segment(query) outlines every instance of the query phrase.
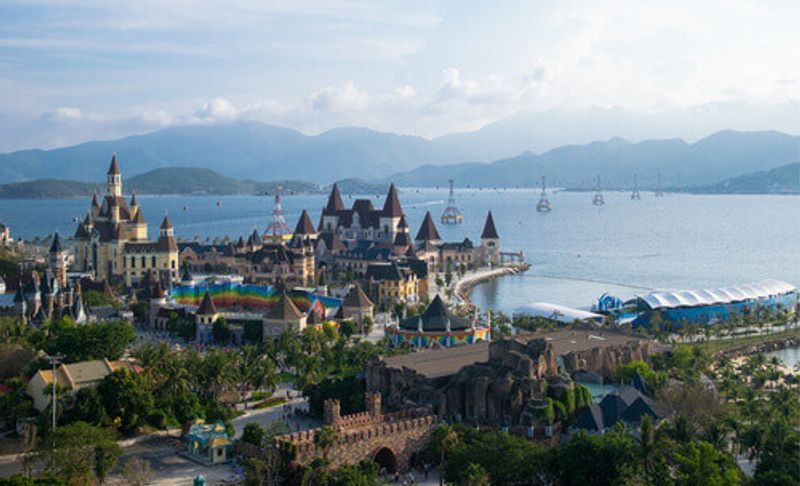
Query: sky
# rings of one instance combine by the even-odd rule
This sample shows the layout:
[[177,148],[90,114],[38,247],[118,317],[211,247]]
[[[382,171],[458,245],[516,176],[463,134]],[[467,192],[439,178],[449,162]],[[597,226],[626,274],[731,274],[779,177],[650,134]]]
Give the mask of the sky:
[[3,0],[0,4],[0,152],[30,147],[51,148],[94,139],[107,139],[177,125],[254,120],[290,127],[311,135],[340,126],[364,126],[378,130],[431,137],[475,129],[518,113],[615,107],[637,113],[673,112],[713,103],[734,103],[743,107],[736,116],[746,118],[748,109],[763,111],[800,101],[800,2],[793,0],[651,0],[453,1],[439,0],[383,2],[372,0],[274,1],[152,0]]

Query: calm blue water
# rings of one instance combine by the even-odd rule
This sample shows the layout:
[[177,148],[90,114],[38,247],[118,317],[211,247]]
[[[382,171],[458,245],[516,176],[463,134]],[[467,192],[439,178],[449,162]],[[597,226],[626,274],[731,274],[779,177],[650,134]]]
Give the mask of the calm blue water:
[[770,358],[774,356],[778,357],[785,366],[793,370],[800,362],[800,348],[794,347],[772,352],[766,354],[767,357]]
[[[651,288],[694,288],[726,285],[768,278],[782,279],[800,285],[800,196],[727,196],[669,195],[659,199],[643,192],[641,201],[631,201],[626,193],[605,193],[606,205],[598,208],[591,204],[591,193],[558,193],[549,195],[555,209],[547,215],[534,210],[539,192],[534,190],[482,191],[464,189],[457,192],[457,200],[465,216],[464,224],[455,226],[437,225],[444,239],[452,240],[470,237],[477,243],[487,210],[492,208],[504,249],[523,250],[533,268],[523,275],[508,277],[477,287],[472,295],[477,305],[510,311],[523,303],[551,302],[574,306],[588,306],[606,290],[625,298]],[[154,235],[166,209],[178,235],[185,238],[248,234],[255,228],[263,231],[270,218],[273,198],[254,196],[213,197],[209,196],[138,197]],[[73,217],[85,215],[88,200],[0,200],[0,221],[10,225],[13,237],[32,238],[58,230],[67,236],[74,233]],[[443,189],[401,189],[400,196],[414,237],[426,210],[430,210],[437,220],[444,208],[448,193]],[[284,196],[283,203],[288,223],[293,227],[303,208],[308,208],[315,223],[327,198],[323,195]],[[382,205],[382,194],[374,203]],[[345,195],[345,205],[353,201]]]

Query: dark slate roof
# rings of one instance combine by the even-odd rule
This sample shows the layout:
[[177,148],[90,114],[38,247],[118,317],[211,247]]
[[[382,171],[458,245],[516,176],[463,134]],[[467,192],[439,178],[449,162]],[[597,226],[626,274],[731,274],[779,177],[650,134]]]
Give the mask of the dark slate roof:
[[89,232],[88,232],[84,223],[79,223],[74,236],[77,239],[89,239],[91,236]]
[[368,308],[374,305],[358,284],[356,284],[350,289],[343,302],[343,307],[354,308]]
[[423,241],[440,240],[441,238],[436,228],[432,217],[429,211],[427,211],[421,226],[419,230],[415,239],[417,241]]
[[397,234],[393,243],[395,246],[402,247],[407,247],[411,245],[410,235],[406,232],[401,232]]
[[110,165],[107,174],[110,175],[118,175],[120,174],[120,170],[117,162],[116,155],[117,154],[112,154],[112,157]]
[[407,223],[404,215],[402,215],[398,223],[397,228],[401,230],[406,229],[406,231],[409,227]]
[[487,216],[483,230],[481,236],[481,238],[495,239],[499,238],[493,219],[492,211],[489,211]]
[[400,322],[401,329],[413,331],[418,330],[420,319],[422,322],[423,331],[428,332],[444,332],[447,328],[447,324],[449,321],[451,331],[468,329],[471,325],[471,321],[468,319],[451,315],[440,296],[438,294],[427,308],[421,315],[409,317]]
[[60,237],[58,232],[55,232],[52,243],[50,249],[50,253],[58,253],[62,251],[62,246]]
[[583,408],[579,414],[576,423],[576,427],[582,429],[599,432],[605,429],[605,425],[603,421],[603,416],[602,409],[596,404],[592,404]]
[[269,244],[250,254],[250,260],[254,263],[260,263],[267,260],[273,263],[286,263],[291,264],[294,262],[294,258],[291,252],[287,251],[285,246],[280,244]]
[[205,294],[197,313],[199,315],[212,315],[218,313],[212,299],[208,291],[207,290]]
[[327,250],[331,252],[336,253],[346,250],[346,248],[343,242],[336,232],[322,232],[318,238],[323,241]]
[[403,280],[404,276],[403,273],[396,263],[391,262],[389,263],[372,263],[368,265],[365,274],[365,279],[368,280],[372,279],[376,281],[391,280]]
[[316,231],[309,215],[305,208],[302,213],[294,231],[294,234],[305,235],[311,235],[316,234]]
[[325,213],[331,213],[345,209],[337,183],[334,183],[325,208]]
[[273,307],[269,309],[265,316],[267,319],[291,322],[301,319],[303,316],[302,312],[298,309],[285,292]]
[[98,195],[96,191],[94,193],[93,191],[92,204],[91,202],[92,207],[99,207]]
[[136,192],[134,191],[133,190],[130,201],[130,206],[136,206],[137,204],[136,196]]
[[465,238],[462,242],[446,242],[439,245],[440,249],[448,249],[460,251],[471,250],[474,246],[469,238]]
[[408,267],[412,271],[416,274],[417,278],[421,280],[427,278],[428,274],[428,265],[426,261],[414,257],[405,259],[404,265]]
[[387,217],[399,217],[403,215],[403,211],[399,201],[399,199],[395,185],[392,183],[387,194],[385,202],[382,213],[382,216]]

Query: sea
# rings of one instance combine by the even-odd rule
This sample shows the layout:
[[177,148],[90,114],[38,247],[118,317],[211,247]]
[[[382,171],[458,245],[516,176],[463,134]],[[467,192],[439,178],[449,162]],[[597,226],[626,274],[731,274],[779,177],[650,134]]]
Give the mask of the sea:
[[[800,287],[800,196],[665,194],[662,198],[643,191],[640,200],[631,200],[628,192],[605,192],[605,206],[593,206],[591,193],[556,191],[549,193],[553,211],[539,214],[535,209],[540,191],[529,189],[483,189],[457,188],[455,198],[465,220],[459,225],[436,224],[443,239],[456,242],[468,238],[477,245],[488,210],[493,212],[503,251],[522,251],[531,269],[520,275],[504,277],[475,287],[471,299],[482,309],[493,309],[511,313],[519,306],[540,301],[588,309],[603,292],[625,299],[653,289],[689,289],[715,287],[778,278]],[[262,232],[270,222],[274,199],[267,196],[137,196],[149,225],[150,236],[155,235],[165,213],[169,214],[178,237],[189,239],[239,238],[257,229]],[[64,236],[73,236],[76,226],[74,219],[83,217],[89,205],[89,199],[56,199],[48,200],[0,200],[0,221],[9,226],[14,238],[32,239],[58,231]],[[438,221],[447,204],[447,187],[433,188],[400,188],[400,198],[414,237],[427,210]],[[282,201],[286,222],[293,228],[305,207],[317,222],[328,195],[283,195]],[[376,206],[382,206],[384,195],[343,196],[348,207],[358,197],[371,197]]]

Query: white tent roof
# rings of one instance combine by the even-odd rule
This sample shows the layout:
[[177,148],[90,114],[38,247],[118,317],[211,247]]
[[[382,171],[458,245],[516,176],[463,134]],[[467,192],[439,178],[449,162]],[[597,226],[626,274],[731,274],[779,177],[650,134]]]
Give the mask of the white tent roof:
[[713,289],[693,290],[681,290],[677,291],[665,290],[654,291],[647,294],[635,296],[641,299],[652,309],[696,306],[731,303],[747,300],[764,298],[796,292],[796,287],[786,282],[775,280],[766,280],[758,282]]
[[577,320],[585,321],[590,320],[600,322],[604,320],[604,316],[602,315],[582,310],[548,303],[534,303],[520,306],[515,310],[515,314],[533,317],[540,317],[564,323],[571,323]]

